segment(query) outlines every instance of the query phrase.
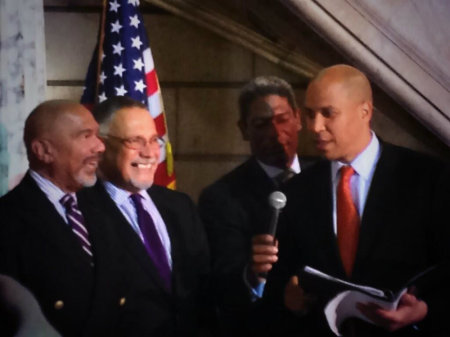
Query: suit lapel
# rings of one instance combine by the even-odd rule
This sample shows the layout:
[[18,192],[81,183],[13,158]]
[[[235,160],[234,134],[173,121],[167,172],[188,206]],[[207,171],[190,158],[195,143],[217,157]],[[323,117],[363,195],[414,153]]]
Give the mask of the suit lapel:
[[319,260],[324,269],[326,267],[329,273],[342,277],[345,273],[340,257],[339,251],[333,225],[333,204],[332,193],[331,166],[330,162],[326,161],[317,166],[315,174],[316,180],[312,181],[311,190],[314,191],[312,198],[312,210],[306,210],[312,217],[312,223],[317,233],[319,247],[316,248],[319,255]]
[[[246,164],[243,177],[241,184],[243,185],[241,190],[243,194],[241,195],[239,200],[242,204],[242,208],[253,213],[251,217],[253,221],[248,223],[251,228],[246,229],[253,234],[266,233],[271,215],[271,211],[268,200],[270,193],[276,190],[276,186],[274,182],[265,172],[258,163],[255,158],[252,157]],[[251,193],[251,197],[246,196],[247,193]]]
[[354,270],[356,274],[359,265],[363,264],[366,257],[372,249],[374,243],[378,242],[382,233],[385,229],[386,224],[388,224],[390,215],[396,203],[396,192],[390,187],[395,186],[396,175],[393,170],[395,159],[388,146],[383,146],[381,155],[376,167],[367,198],[363,216],[361,220],[361,227],[357,253]]
[[94,188],[98,197],[95,202],[100,203],[104,209],[106,213],[110,215],[110,218],[114,223],[122,243],[131,255],[145,271],[156,284],[163,289],[165,288],[155,266],[148,255],[144,245],[139,237],[132,228],[117,206],[108,194],[100,182],[98,182]]
[[[173,289],[177,289],[177,285],[179,284],[177,271],[179,270],[178,266],[180,265],[181,260],[183,257],[182,253],[184,250],[181,246],[182,244],[181,239],[179,236],[179,232],[177,228],[177,224],[179,223],[178,216],[172,211],[172,207],[169,205],[167,205],[167,201],[162,197],[156,188],[151,188],[146,192],[148,192],[152,200],[156,206],[166,226],[170,241],[171,245],[172,272],[172,277]],[[160,283],[162,287],[162,282],[160,279]]]
[[28,173],[19,186],[21,190],[21,199],[20,201],[23,206],[23,211],[20,215],[26,218],[26,223],[33,227],[38,233],[57,249],[60,253],[65,255],[72,260],[69,265],[85,268],[89,265],[89,259],[82,249],[80,244],[76,238],[75,235],[56,210],[52,203],[50,202]]

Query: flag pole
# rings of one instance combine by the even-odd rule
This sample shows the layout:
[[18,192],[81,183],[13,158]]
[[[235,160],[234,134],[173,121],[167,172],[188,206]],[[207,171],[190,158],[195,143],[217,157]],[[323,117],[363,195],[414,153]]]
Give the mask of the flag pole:
[[103,50],[103,45],[105,34],[104,30],[105,28],[106,14],[107,4],[107,0],[103,0],[102,3],[102,11],[100,21],[100,25],[99,36],[97,54],[97,70],[96,75],[95,96],[94,100],[95,99],[94,103],[98,103],[98,98],[99,94],[98,90],[100,81],[99,82],[101,69]]

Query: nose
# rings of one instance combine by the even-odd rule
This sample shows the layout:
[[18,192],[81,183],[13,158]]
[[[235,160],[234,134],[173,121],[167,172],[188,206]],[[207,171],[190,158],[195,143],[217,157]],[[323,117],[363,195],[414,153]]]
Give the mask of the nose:
[[99,153],[103,153],[105,151],[105,147],[104,143],[99,137],[95,137],[94,143],[95,141],[94,148],[94,152]]
[[276,139],[281,145],[284,141],[284,134],[285,134],[282,123],[278,123],[274,120],[272,120],[270,131],[270,133],[273,139]]
[[317,113],[311,117],[307,117],[306,121],[308,130],[309,130],[314,133],[317,134],[324,130],[324,119],[322,115],[323,114]]

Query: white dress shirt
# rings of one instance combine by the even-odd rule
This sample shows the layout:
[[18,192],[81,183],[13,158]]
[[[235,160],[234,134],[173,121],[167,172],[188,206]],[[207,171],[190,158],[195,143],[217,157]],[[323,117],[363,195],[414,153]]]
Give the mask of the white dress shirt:
[[[282,169],[278,167],[268,165],[264,163],[259,160],[257,160],[258,163],[267,175],[272,179],[274,179],[282,173],[284,172],[284,169]],[[290,168],[295,174],[301,173],[301,169],[298,157],[298,155],[296,154]]]

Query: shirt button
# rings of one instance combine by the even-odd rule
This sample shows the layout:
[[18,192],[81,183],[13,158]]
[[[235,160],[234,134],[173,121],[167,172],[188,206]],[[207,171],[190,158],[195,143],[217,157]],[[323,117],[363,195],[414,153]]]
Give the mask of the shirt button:
[[60,300],[59,300],[55,302],[54,307],[57,310],[59,310],[63,308],[64,306],[64,302]]

